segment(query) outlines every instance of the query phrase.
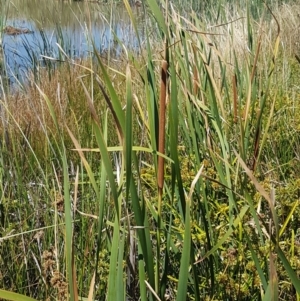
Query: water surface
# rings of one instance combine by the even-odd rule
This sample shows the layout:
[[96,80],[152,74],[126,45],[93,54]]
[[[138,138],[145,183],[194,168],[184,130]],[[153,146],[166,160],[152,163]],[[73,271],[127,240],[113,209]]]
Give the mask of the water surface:
[[[69,57],[73,59],[84,57],[92,53],[94,49],[91,41],[93,41],[99,53],[108,52],[112,55],[118,55],[121,50],[121,46],[117,41],[118,39],[128,48],[134,51],[138,51],[138,45],[136,37],[126,10],[122,3],[118,4],[91,3],[85,2],[68,2],[56,0],[2,0],[0,5],[2,14],[7,16],[3,26],[12,26],[18,28],[32,30],[31,34],[12,35],[2,34],[2,42],[4,53],[6,66],[10,77],[14,77],[21,79],[26,77],[27,70],[45,66],[49,60],[44,57],[49,57],[61,60],[65,59],[64,52]],[[142,18],[142,12],[133,9],[138,18]],[[140,29],[141,31],[143,22],[140,22]]]

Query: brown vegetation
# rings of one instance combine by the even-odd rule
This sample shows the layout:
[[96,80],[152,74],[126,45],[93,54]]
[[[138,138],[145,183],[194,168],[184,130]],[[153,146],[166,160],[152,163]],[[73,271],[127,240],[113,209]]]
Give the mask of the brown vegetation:
[[24,29],[20,28],[16,28],[12,26],[6,26],[3,31],[3,32],[8,35],[12,35],[29,34],[34,32],[26,28]]

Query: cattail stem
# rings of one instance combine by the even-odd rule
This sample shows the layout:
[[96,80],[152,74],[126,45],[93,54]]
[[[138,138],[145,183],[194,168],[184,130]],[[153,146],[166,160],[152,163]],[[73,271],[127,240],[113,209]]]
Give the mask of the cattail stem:
[[[167,82],[167,72],[168,64],[165,60],[162,62],[161,79],[160,101],[159,127],[159,141],[158,150],[160,154],[164,154],[165,152],[165,125],[166,119],[165,121],[166,109],[166,104]],[[162,193],[164,182],[164,158],[160,155],[158,158],[158,188],[160,193]]]

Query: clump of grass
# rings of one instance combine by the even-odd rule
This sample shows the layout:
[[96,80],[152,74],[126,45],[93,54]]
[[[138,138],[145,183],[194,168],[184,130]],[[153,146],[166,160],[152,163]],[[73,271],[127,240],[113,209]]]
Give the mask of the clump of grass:
[[[273,300],[297,300],[300,290],[298,268],[297,220],[299,183],[297,179],[299,155],[298,126],[296,118],[299,114],[298,95],[287,83],[286,71],[281,70],[276,64],[281,61],[290,66],[291,52],[279,48],[286,29],[280,17],[266,6],[264,17],[258,22],[251,14],[250,8],[231,16],[226,8],[218,12],[211,9],[207,26],[193,13],[189,19],[166,2],[164,16],[155,1],[147,0],[147,6],[165,40],[157,49],[151,46],[150,35],[146,35],[146,52],[134,59],[130,55],[120,62],[107,62],[96,53],[93,65],[82,62],[57,68],[49,81],[34,82],[27,89],[27,98],[20,94],[10,101],[8,95],[4,104],[7,126],[2,133],[1,172],[2,236],[8,243],[2,246],[3,261],[1,270],[10,271],[0,278],[5,289],[29,295],[37,299],[78,300],[81,296],[103,300]],[[136,31],[136,21],[128,2],[124,1]],[[8,265],[16,257],[18,265]],[[11,236],[13,229],[18,235]]]

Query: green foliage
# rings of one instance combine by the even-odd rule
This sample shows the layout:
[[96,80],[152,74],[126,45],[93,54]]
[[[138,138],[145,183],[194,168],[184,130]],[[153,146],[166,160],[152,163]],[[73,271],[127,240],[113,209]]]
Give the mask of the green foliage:
[[[0,291],[0,297],[15,301],[17,297],[8,291],[13,291],[42,300],[80,300],[82,296],[91,300],[297,300],[300,292],[299,267],[299,179],[299,96],[286,82],[288,77],[276,64],[283,61],[290,64],[291,60],[280,48],[280,25],[275,15],[266,7],[267,21],[257,24],[249,6],[243,13],[247,17],[235,20],[235,27],[226,19],[226,8],[210,9],[210,15],[216,14],[215,24],[220,24],[211,35],[203,34],[208,30],[194,13],[189,18],[170,6],[163,12],[155,0],[143,2],[164,40],[153,41],[147,32],[145,48],[137,58],[131,53],[115,65],[99,56],[96,51],[92,66],[82,63],[52,70],[51,80],[28,90],[35,109],[32,114],[30,104],[24,105],[23,116],[14,110],[14,102],[2,101],[7,126],[3,128],[0,157],[1,229],[0,285],[6,291]],[[138,34],[137,22],[129,2],[125,0],[125,5]],[[299,70],[291,64],[294,76],[298,78]],[[57,95],[57,86],[64,88],[65,94]],[[32,126],[26,127],[27,116],[32,118]],[[239,34],[244,35],[241,44],[236,44]],[[158,176],[161,171],[163,179],[163,188]],[[271,27],[272,33],[268,37],[266,27]],[[229,31],[226,42],[220,38]]]

